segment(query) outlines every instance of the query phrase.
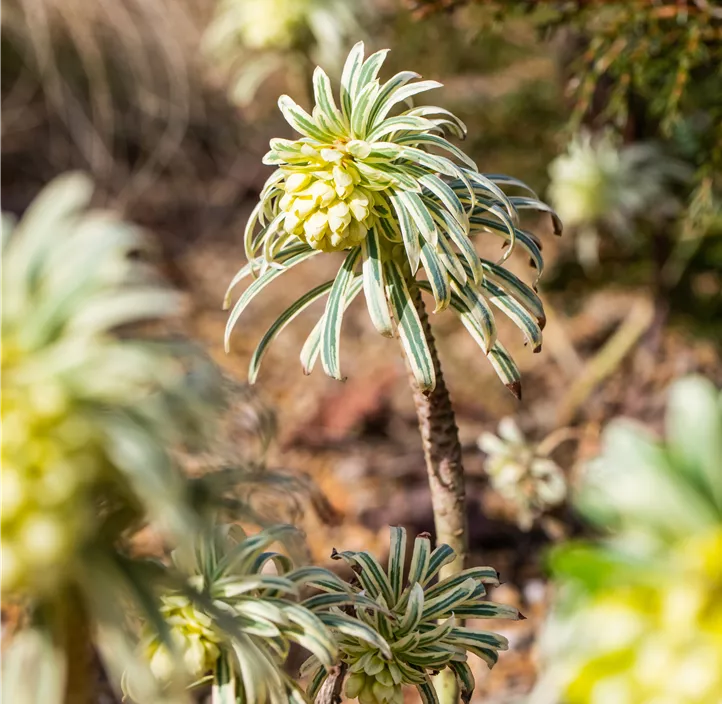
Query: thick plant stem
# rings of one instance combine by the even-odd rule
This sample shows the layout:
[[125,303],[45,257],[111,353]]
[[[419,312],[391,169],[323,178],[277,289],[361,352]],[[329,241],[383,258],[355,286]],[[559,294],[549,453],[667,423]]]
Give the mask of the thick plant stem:
[[347,671],[347,664],[342,662],[334,667],[319,691],[315,699],[315,704],[339,704],[342,700],[342,691],[344,679]]
[[[463,570],[468,550],[468,535],[466,517],[465,489],[461,447],[451,399],[445,383],[426,309],[419,289],[415,285],[412,293],[414,304],[420,319],[435,369],[436,385],[432,392],[426,394],[420,390],[411,374],[410,379],[421,435],[431,495],[437,544],[446,543],[455,550],[458,559],[441,570],[442,578]],[[446,670],[436,677],[435,685],[441,704],[455,704],[458,700],[458,689],[455,677],[450,670]]]
[[64,698],[64,704],[89,704],[93,699],[93,653],[91,645],[90,631],[85,608],[79,595],[75,589],[70,588],[60,602],[60,612],[57,624],[59,638],[65,651],[67,663],[66,682]]

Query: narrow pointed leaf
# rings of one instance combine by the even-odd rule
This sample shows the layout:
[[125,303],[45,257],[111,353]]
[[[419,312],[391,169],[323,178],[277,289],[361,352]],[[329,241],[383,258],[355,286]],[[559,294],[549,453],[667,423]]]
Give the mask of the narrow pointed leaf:
[[350,251],[336,277],[330,291],[324,315],[321,350],[321,361],[325,372],[330,376],[339,380],[343,379],[340,369],[340,344],[341,330],[347,290],[354,276],[354,270],[361,251],[359,246]]
[[251,359],[248,374],[248,380],[251,385],[255,383],[263,358],[271,343],[283,330],[294,319],[309,306],[328,292],[334,282],[330,281],[316,287],[305,294],[281,314],[268,329],[256,348]]
[[[303,372],[307,375],[311,373],[320,352],[321,342],[324,327],[325,313],[314,327],[303,345],[300,357]],[[351,283],[347,292],[344,307],[344,312],[362,289],[362,277],[357,277]]]
[[300,263],[319,253],[318,251],[309,249],[297,254],[286,261],[282,269],[269,269],[257,279],[251,283],[241,296],[234,306],[229,316],[226,327],[224,341],[226,351],[229,351],[230,335],[238,319],[252,299],[266,286],[287,270]]
[[435,302],[434,314],[447,308],[450,303],[451,297],[451,287],[448,272],[442,263],[438,255],[431,244],[425,241],[422,245],[421,250],[421,258],[423,266],[427,274]]
[[436,382],[434,363],[429,349],[427,340],[412,298],[403,275],[397,264],[392,261],[385,264],[385,271],[389,289],[389,297],[398,326],[399,335],[413,374],[416,381],[422,391],[432,391]]
[[367,306],[371,320],[377,331],[386,337],[393,337],[393,326],[386,297],[385,282],[381,255],[379,234],[377,228],[372,227],[362,245],[363,262],[362,267],[364,292]]
[[419,239],[419,232],[414,220],[411,217],[401,197],[400,191],[390,197],[393,206],[396,212],[401,230],[403,240],[412,274],[415,274],[419,267],[421,246]]

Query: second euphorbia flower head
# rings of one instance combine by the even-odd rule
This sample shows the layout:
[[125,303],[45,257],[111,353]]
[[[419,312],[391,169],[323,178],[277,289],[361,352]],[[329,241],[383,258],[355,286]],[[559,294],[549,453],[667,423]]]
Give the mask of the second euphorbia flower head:
[[[304,370],[309,373],[319,355],[326,373],[340,379],[339,346],[343,311],[363,288],[371,319],[380,333],[391,337],[396,328],[420,388],[431,390],[435,384],[434,367],[415,303],[418,287],[434,295],[436,312],[452,306],[506,384],[517,392],[519,371],[498,339],[490,303],[505,312],[522,330],[536,352],[540,347],[544,313],[535,291],[501,266],[518,244],[525,250],[539,274],[543,265],[536,237],[518,227],[518,209],[550,210],[535,197],[507,196],[500,186],[529,190],[523,183],[506,176],[481,174],[473,161],[445,137],[446,133],[462,138],[467,128],[448,110],[433,106],[408,107],[411,97],[442,85],[435,81],[413,81],[420,77],[412,71],[402,71],[383,83],[377,78],[388,50],[379,51],[364,60],[363,42],[351,50],[342,74],[338,105],[327,74],[319,67],[313,75],[315,105],[310,115],[287,96],[279,98],[279,106],[288,123],[302,136],[297,140],[273,139],[263,163],[278,167],[267,181],[246,228],[244,241],[249,263],[236,275],[228,292],[248,275],[259,274],[236,303],[228,321],[226,343],[237,320],[251,299],[282,272],[322,252],[348,251],[336,278],[311,290],[284,312],[268,331],[254,354],[249,375],[253,382],[268,344],[294,317],[313,302],[328,294],[325,312],[301,351]],[[499,262],[484,261],[477,253],[470,237],[479,232],[495,233],[508,246]]]

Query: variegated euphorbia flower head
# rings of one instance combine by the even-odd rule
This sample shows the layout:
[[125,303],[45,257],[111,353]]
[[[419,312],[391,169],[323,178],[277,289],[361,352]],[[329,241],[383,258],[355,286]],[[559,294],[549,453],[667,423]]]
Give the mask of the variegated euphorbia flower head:
[[[337,651],[332,635],[323,620],[326,616],[312,611],[319,599],[300,604],[299,591],[304,584],[315,584],[314,579],[339,588],[347,601],[346,585],[336,576],[321,568],[305,567],[294,569],[290,557],[267,549],[288,534],[297,532],[290,526],[273,526],[249,537],[238,526],[217,525],[198,536],[194,552],[176,551],[173,556],[175,567],[187,578],[185,588],[162,594],[162,614],[168,626],[166,638],[156,628],[144,640],[145,651],[155,676],[167,683],[182,676],[192,686],[212,682],[214,701],[241,701],[285,704],[304,700],[299,687],[283,669],[293,641],[312,652],[327,669],[336,662]],[[370,639],[381,641],[364,623],[356,631],[368,632]],[[133,681],[126,677],[127,692],[133,695]]]
[[494,489],[506,500],[514,506],[519,527],[523,530],[530,530],[535,520],[547,510],[559,505],[564,501],[567,495],[567,483],[563,470],[549,455],[544,443],[533,443],[526,438],[513,418],[507,417],[500,420],[497,436],[489,432],[482,433],[477,444],[487,455],[485,468]]
[[[517,245],[525,250],[540,275],[543,265],[537,238],[518,226],[519,209],[552,211],[535,197],[506,195],[500,186],[530,190],[522,183],[507,176],[481,174],[472,160],[444,137],[447,133],[462,138],[467,128],[448,110],[433,106],[407,107],[411,97],[442,85],[435,81],[415,81],[419,74],[404,70],[383,83],[377,78],[387,52],[382,50],[364,60],[363,42],[353,48],[343,69],[338,106],[328,76],[318,67],[313,76],[315,105],[310,115],[287,96],[280,97],[279,106],[288,123],[302,136],[296,140],[274,139],[263,163],[278,167],[266,183],[245,230],[244,240],[248,263],[231,282],[225,304],[229,304],[232,289],[248,275],[257,275],[231,311],[226,333],[226,347],[234,325],[250,300],[284,271],[322,252],[348,252],[336,278],[307,292],[273,324],[254,355],[249,375],[253,381],[268,344],[294,317],[313,302],[327,295],[326,311],[302,350],[302,365],[308,374],[319,356],[326,373],[340,379],[339,344],[343,311],[363,288],[372,322],[381,334],[391,337],[396,326],[419,386],[428,391],[436,385],[433,364],[416,307],[417,287],[434,295],[436,312],[452,306],[506,384],[518,394],[520,376],[512,359],[496,337],[496,328],[490,303],[503,311],[521,328],[535,351],[540,349],[544,312],[536,292],[502,266]],[[497,263],[479,258],[471,236],[483,232],[496,234],[507,247]],[[556,231],[562,227],[554,215]]]
[[689,179],[690,173],[688,166],[667,154],[655,143],[637,143],[623,146],[610,131],[594,136],[588,133],[580,133],[570,142],[567,152],[557,157],[549,166],[550,183],[549,194],[551,202],[575,237],[579,259],[585,265],[597,265],[600,235],[608,233],[620,239],[623,244],[630,244],[637,235],[640,222],[655,223],[676,215],[682,205],[674,193],[675,188]]
[[[411,685],[418,689],[423,702],[437,702],[430,676],[446,668],[453,670],[459,682],[463,700],[468,702],[474,689],[474,679],[467,661],[467,652],[477,654],[491,667],[497,662],[499,650],[508,648],[507,640],[496,633],[471,629],[455,625],[454,618],[520,619],[520,613],[513,607],[485,601],[486,584],[498,585],[498,573],[491,567],[474,567],[433,583],[441,568],[455,559],[455,552],[447,545],[440,545],[432,552],[429,537],[420,534],[415,541],[409,571],[405,576],[406,534],[404,528],[392,528],[388,570],[384,570],[375,558],[367,552],[334,552],[333,557],[345,561],[357,574],[358,584],[352,586],[360,599],[350,607],[359,622],[367,624],[383,636],[388,647],[384,648],[356,635],[352,629],[338,630],[333,628],[343,661],[349,666],[344,691],[349,698],[357,698],[363,704],[399,704],[403,701],[402,686]],[[301,669],[311,680],[309,695],[314,697],[328,675],[321,663],[312,656]]]

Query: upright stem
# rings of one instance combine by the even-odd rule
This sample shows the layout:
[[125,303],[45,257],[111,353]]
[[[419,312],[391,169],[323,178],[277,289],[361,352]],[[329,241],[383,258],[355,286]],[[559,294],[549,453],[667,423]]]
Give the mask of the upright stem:
[[[436,386],[432,392],[426,394],[420,390],[411,373],[409,377],[419,424],[430,487],[437,544],[446,543],[455,550],[458,559],[441,569],[441,578],[462,571],[467,556],[468,548],[464,476],[461,447],[451,399],[445,383],[427,312],[418,287],[414,286],[412,290],[413,301],[421,322],[435,370]],[[435,684],[441,704],[455,704],[458,700],[458,690],[455,677],[450,670],[446,670],[436,678]]]
[[79,594],[74,588],[69,588],[63,598],[58,600],[58,610],[56,626],[61,645],[65,652],[67,664],[65,693],[64,698],[65,704],[88,704],[92,701],[94,684],[93,675],[93,653],[91,645],[91,635],[86,611]]

